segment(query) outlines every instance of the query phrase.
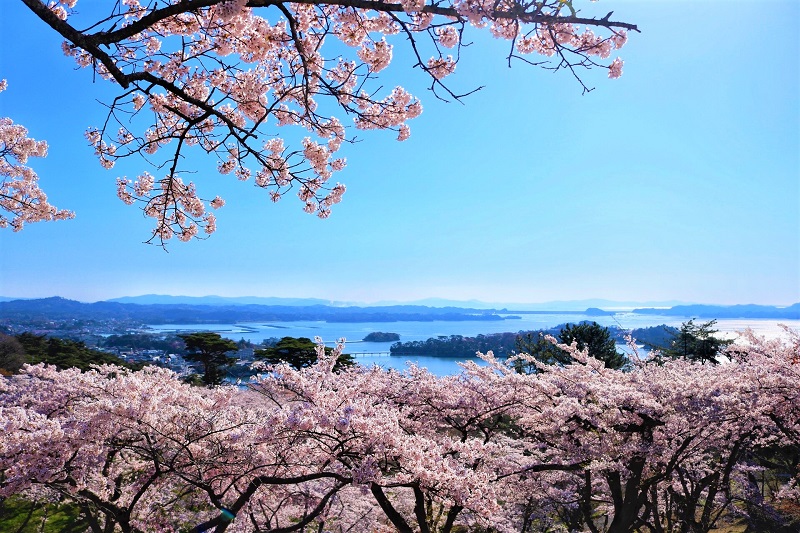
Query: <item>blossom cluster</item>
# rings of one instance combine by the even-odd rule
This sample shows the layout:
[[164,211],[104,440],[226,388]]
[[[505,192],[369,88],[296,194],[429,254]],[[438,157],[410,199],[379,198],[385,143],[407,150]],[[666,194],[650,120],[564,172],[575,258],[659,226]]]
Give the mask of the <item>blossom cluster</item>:
[[[301,527],[322,531],[452,531],[467,530],[632,531],[636,529],[709,531],[725,513],[736,513],[742,503],[766,513],[778,498],[796,498],[798,476],[763,494],[753,473],[763,468],[752,459],[764,450],[797,450],[800,445],[800,336],[793,332],[785,339],[769,341],[747,334],[747,344],[730,349],[728,364],[706,365],[679,360],[658,364],[635,360],[631,371],[613,370],[574,346],[560,346],[574,356],[572,365],[543,367],[537,374],[519,374],[489,353],[482,364],[466,363],[458,376],[437,377],[413,365],[405,372],[360,367],[333,372],[342,344],[331,355],[319,344],[316,364],[298,371],[285,364],[265,367],[247,389],[191,387],[167,370],[152,367],[136,372],[105,366],[84,373],[39,365],[26,367],[23,375],[0,381],[0,497],[18,494],[33,498],[48,493],[83,505],[105,529],[153,531],[201,530],[240,531]],[[236,518],[222,521],[223,510]]]

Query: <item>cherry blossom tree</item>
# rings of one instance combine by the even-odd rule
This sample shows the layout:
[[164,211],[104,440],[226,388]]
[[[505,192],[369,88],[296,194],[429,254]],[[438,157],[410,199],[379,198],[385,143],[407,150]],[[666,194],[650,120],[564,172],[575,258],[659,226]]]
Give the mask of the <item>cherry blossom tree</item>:
[[468,362],[460,375],[440,378],[414,366],[401,373],[358,367],[333,372],[339,349],[328,355],[320,344],[317,364],[299,370],[285,364],[265,367],[248,389],[191,387],[167,370],[151,368],[136,372],[108,366],[85,372],[36,365],[0,382],[0,498],[16,493],[33,498],[46,494],[78,504],[94,531],[229,531],[382,531],[425,532],[474,531],[709,532],[723,519],[784,501],[798,503],[798,472],[773,495],[756,495],[753,473],[765,467],[753,459],[759,450],[778,447],[800,451],[800,342],[796,333],[781,341],[767,341],[749,335],[727,364],[703,365],[680,359],[659,365],[637,361],[629,373],[611,369],[574,346],[560,345],[575,361],[565,366],[542,365],[538,374],[520,374],[487,353],[484,366]]
[[247,529],[251,521],[279,530],[290,518],[297,529],[313,520],[346,479],[330,469],[323,450],[304,440],[285,413],[250,402],[234,388],[206,389],[179,383],[171,372],[150,367],[134,374],[111,366],[84,373],[77,370],[59,371],[42,365],[30,368],[28,375],[6,390],[0,418],[4,432],[0,444],[2,495],[45,489],[79,505],[94,531],[184,531],[198,524],[222,531],[229,525],[228,514],[243,512],[236,529]]
[[[305,211],[326,219],[346,188],[330,179],[347,164],[339,154],[342,144],[356,138],[348,130],[393,130],[401,142],[411,134],[408,122],[422,113],[422,103],[400,85],[385,91],[379,74],[391,64],[394,46],[406,46],[437,98],[458,99],[466,95],[452,91],[443,80],[455,71],[470,31],[485,28],[495,37],[509,41],[508,59],[570,71],[587,92],[579,76],[580,69],[602,67],[611,79],[622,75],[622,59],[609,60],[613,52],[624,45],[633,24],[611,20],[611,12],[601,18],[581,15],[588,3],[580,0],[521,1],[453,0],[430,2],[423,0],[350,0],[281,2],[274,0],[172,0],[166,2],[122,0],[94,18],[76,9],[77,0],[22,0],[44,23],[64,37],[63,53],[120,87],[104,123],[88,129],[86,135],[103,167],[111,169],[117,160],[140,155],[152,165],[135,178],[118,177],[118,197],[127,204],[137,204],[156,222],[150,241],[162,243],[174,236],[184,241],[216,231],[216,216],[210,211],[224,206],[223,198],[198,193],[197,183],[184,180],[186,154],[201,151],[217,159],[217,170],[267,190],[275,202],[294,189]],[[307,135],[295,146],[289,145],[290,133],[280,133],[283,126],[296,126]],[[543,59],[528,59],[535,53]]]

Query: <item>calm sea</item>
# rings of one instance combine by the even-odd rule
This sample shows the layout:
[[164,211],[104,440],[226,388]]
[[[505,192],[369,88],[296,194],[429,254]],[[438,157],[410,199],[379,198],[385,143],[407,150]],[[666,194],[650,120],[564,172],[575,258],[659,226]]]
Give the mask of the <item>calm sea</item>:
[[[169,332],[213,331],[233,340],[244,339],[258,344],[267,338],[296,337],[321,338],[329,345],[333,345],[337,339],[346,338],[346,352],[352,354],[359,363],[368,366],[375,364],[385,368],[405,369],[410,362],[426,368],[436,375],[448,375],[458,373],[463,358],[420,356],[388,356],[391,343],[376,343],[360,341],[368,334],[376,331],[398,333],[401,341],[423,341],[433,337],[454,335],[471,336],[494,333],[527,331],[550,328],[565,323],[576,323],[584,320],[595,321],[603,326],[616,326],[626,329],[640,328],[664,324],[678,327],[689,318],[681,317],[619,313],[612,316],[591,316],[579,313],[571,314],[532,314],[499,321],[424,321],[340,323],[317,321],[263,322],[228,324],[165,324],[149,326],[152,331]],[[716,328],[729,337],[749,327],[759,334],[769,337],[775,337],[781,334],[779,323],[800,331],[800,320],[736,319],[717,320]]]

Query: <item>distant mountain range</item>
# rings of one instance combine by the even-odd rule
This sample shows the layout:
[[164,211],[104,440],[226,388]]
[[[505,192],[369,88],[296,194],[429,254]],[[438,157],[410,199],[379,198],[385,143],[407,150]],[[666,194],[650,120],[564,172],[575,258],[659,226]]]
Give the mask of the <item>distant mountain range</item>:
[[[245,297],[237,298],[146,295],[92,303],[83,303],[58,297],[23,300],[7,300],[0,297],[0,318],[16,321],[47,320],[126,320],[149,324],[172,323],[229,323],[255,321],[321,320],[331,322],[380,322],[446,320],[452,321],[471,320],[502,320],[510,313],[560,313],[575,312],[593,315],[611,314],[620,308],[630,310],[624,303],[605,300],[584,300],[572,303],[571,309],[558,309],[569,302],[552,302],[550,308],[543,303],[536,311],[520,304],[510,304],[501,308],[420,305],[410,304],[359,306],[316,299],[272,298]],[[785,307],[750,305],[717,306],[711,305],[676,305],[666,308],[660,306],[634,308],[633,313],[709,319],[737,318],[800,319],[800,303]],[[450,303],[450,300],[425,300],[429,303]]]
[[204,305],[184,303],[166,304],[138,304],[109,301],[90,303],[83,303],[58,297],[40,299],[20,300],[0,302],[0,317],[15,322],[58,320],[87,320],[98,321],[121,320],[149,324],[180,323],[186,324],[308,320],[334,322],[379,322],[443,320],[452,321],[479,320],[503,320],[503,317],[491,310],[460,308],[436,308],[410,305],[383,307],[336,307],[324,305],[267,305],[249,304],[227,305]]
[[455,307],[485,309],[506,309],[536,311],[580,311],[590,308],[601,308],[607,311],[623,310],[631,310],[638,307],[667,308],[678,305],[683,305],[688,303],[676,300],[660,301],[619,301],[603,299],[591,299],[575,300],[553,301],[537,303],[501,302],[488,303],[476,300],[452,300],[436,298],[429,298],[410,302],[385,301],[374,304],[383,306],[398,305],[422,305],[434,307]]
[[145,305],[186,304],[197,305],[222,306],[253,305],[282,306],[311,306],[315,305],[334,306],[340,306],[345,304],[328,300],[309,298],[254,297],[224,297],[212,295],[199,297],[190,296],[150,295],[129,296],[105,300],[110,302]]
[[644,314],[656,314],[661,315],[719,319],[751,318],[770,319],[800,319],[800,302],[787,307],[781,307],[757,305],[740,305],[724,306],[702,305],[680,305],[665,309],[634,309],[633,313]]
[[[214,295],[204,296],[180,296],[149,294],[137,296],[128,296],[110,299],[105,302],[145,305],[173,305],[178,304],[222,306],[257,305],[303,307],[318,305],[334,307],[361,307],[365,308],[407,306],[418,306],[434,308],[452,308],[482,310],[510,309],[536,311],[582,311],[589,308],[599,308],[606,311],[629,310],[636,308],[667,308],[688,303],[676,300],[656,301],[620,301],[604,299],[591,299],[554,301],[538,303],[500,302],[489,303],[477,300],[456,300],[437,298],[430,298],[412,301],[383,301],[372,303],[328,300],[311,298],[259,297],[254,296],[234,297],[223,297]],[[30,298],[13,298],[0,296],[0,302],[18,300],[30,300]]]

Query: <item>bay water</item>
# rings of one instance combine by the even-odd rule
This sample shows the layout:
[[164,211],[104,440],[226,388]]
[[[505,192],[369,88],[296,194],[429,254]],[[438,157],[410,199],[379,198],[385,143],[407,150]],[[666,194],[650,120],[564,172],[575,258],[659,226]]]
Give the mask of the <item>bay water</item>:
[[[320,338],[330,347],[343,337],[346,341],[345,353],[351,354],[359,364],[402,370],[412,363],[425,368],[437,375],[450,375],[458,373],[461,368],[458,363],[466,359],[435,356],[389,356],[390,342],[365,342],[361,340],[371,332],[389,332],[398,334],[402,342],[426,340],[433,337],[457,335],[472,337],[482,334],[528,331],[551,328],[561,324],[594,321],[605,327],[616,326],[627,330],[664,324],[677,327],[692,317],[682,317],[638,314],[630,312],[621,312],[613,315],[593,316],[581,313],[519,314],[504,320],[431,321],[357,322],[294,321],[251,322],[231,324],[161,324],[148,326],[150,332],[177,332],[212,331],[235,341],[243,339],[257,344],[268,338],[297,337]],[[800,331],[800,320],[742,319],[720,319],[715,326],[725,338],[735,338],[739,332],[749,327],[758,334],[771,338],[782,334],[781,324]],[[627,345],[618,345],[619,351],[628,351]],[[695,323],[703,323],[706,319],[698,319]],[[480,362],[477,357],[466,358]],[[502,358],[508,354],[494,354]]]

